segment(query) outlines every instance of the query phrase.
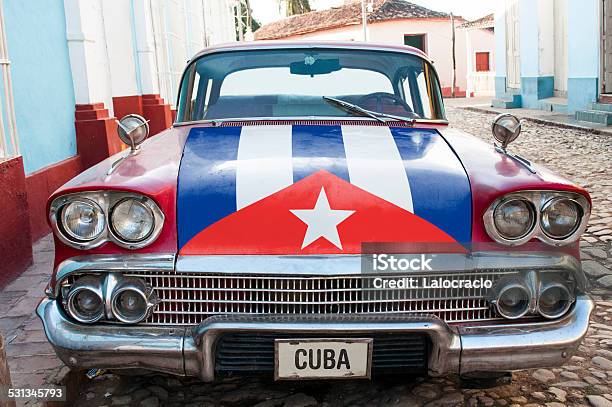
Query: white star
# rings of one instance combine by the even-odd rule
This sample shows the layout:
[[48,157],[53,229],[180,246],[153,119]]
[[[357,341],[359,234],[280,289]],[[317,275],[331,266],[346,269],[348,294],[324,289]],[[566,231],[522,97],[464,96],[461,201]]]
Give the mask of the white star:
[[321,237],[327,240],[338,248],[342,250],[342,246],[338,232],[337,226],[353,214],[356,211],[346,210],[331,210],[329,202],[325,191],[322,187],[314,208],[310,210],[289,210],[298,218],[308,226],[301,249],[303,249]]

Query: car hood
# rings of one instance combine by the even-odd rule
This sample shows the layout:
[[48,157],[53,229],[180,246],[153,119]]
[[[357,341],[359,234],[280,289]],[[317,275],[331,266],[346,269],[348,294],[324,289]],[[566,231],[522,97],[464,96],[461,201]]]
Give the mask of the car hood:
[[459,159],[438,131],[430,128],[391,127],[374,124],[366,125],[223,125],[216,127],[193,127],[188,134],[180,165],[177,190],[177,220],[179,255],[217,254],[268,254],[291,255],[362,253],[362,244],[370,242],[467,242],[471,241],[472,211],[469,179]]

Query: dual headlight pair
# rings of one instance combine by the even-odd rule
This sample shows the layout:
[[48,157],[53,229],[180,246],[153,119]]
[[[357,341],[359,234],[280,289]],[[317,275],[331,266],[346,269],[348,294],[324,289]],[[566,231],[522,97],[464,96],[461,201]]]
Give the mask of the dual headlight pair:
[[141,248],[153,242],[161,231],[164,218],[163,214],[154,201],[147,197],[136,194],[111,191],[107,192],[91,192],[67,195],[57,198],[52,202],[50,212],[50,219],[56,233],[64,243],[80,249],[90,249],[98,246],[108,241],[112,241],[120,246],[131,249]]
[[561,279],[557,273],[533,273],[523,276],[514,276],[501,279],[489,295],[489,301],[495,308],[499,315],[507,319],[519,319],[529,313],[536,313],[548,319],[558,318],[567,313],[575,299],[575,288],[572,281]]
[[153,291],[143,280],[133,277],[122,278],[109,273],[106,277],[89,275],[80,278],[70,287],[63,294],[65,308],[70,316],[79,322],[90,324],[97,322],[103,319],[114,320],[128,324],[135,324],[147,318],[157,303],[157,299]]
[[509,195],[494,203],[485,214],[485,226],[490,236],[499,243],[514,246],[525,243],[534,238],[556,246],[565,245],[576,241],[584,231],[587,225],[590,212],[590,207],[586,198],[578,194],[560,192],[534,191],[528,191]]

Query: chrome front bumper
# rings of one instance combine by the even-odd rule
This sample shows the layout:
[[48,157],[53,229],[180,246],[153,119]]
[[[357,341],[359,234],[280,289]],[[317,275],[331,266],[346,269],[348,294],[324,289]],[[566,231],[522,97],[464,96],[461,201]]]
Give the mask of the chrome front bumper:
[[206,382],[215,379],[215,344],[220,335],[237,332],[267,332],[300,334],[333,333],[340,337],[344,334],[366,334],[375,332],[424,333],[429,335],[432,346],[428,363],[430,376],[438,376],[451,373],[464,374],[475,372],[509,371],[540,367],[551,367],[563,364],[576,350],[587,332],[590,315],[594,308],[594,302],[587,296],[579,296],[572,310],[564,317],[555,321],[501,326],[497,325],[452,328],[437,318],[401,315],[385,316],[341,316],[337,317],[303,316],[217,316],[209,318],[195,328],[182,328],[139,326],[131,327],[107,325],[88,326],[74,323],[67,319],[56,300],[44,299],[36,310],[42,320],[47,337],[64,363],[73,368],[108,368],[115,369],[140,368],[178,375],[197,376]]

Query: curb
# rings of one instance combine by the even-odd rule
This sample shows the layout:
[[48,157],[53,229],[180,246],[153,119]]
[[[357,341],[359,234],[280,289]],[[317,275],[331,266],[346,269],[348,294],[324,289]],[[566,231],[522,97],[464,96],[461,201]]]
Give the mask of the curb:
[[[519,116],[520,119],[526,121],[538,124],[547,125],[560,128],[567,129],[578,130],[593,134],[600,135],[612,136],[612,130],[605,130],[582,126],[575,124],[566,123],[562,123],[550,120],[523,116]],[[485,108],[476,107],[472,106],[465,106],[463,107],[457,107],[460,109],[474,112],[495,115],[501,114],[499,112]]]

